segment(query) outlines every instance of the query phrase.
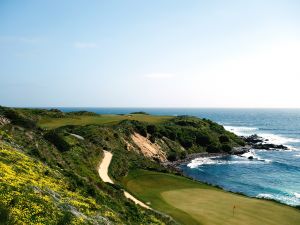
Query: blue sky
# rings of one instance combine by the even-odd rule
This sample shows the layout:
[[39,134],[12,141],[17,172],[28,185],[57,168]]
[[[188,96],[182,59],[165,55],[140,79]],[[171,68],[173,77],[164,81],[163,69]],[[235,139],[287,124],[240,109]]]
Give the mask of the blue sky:
[[179,1],[175,0],[127,1],[85,1],[75,0],[65,1],[51,0],[47,1],[29,0],[20,1],[10,0],[0,0],[0,105],[11,106],[62,106],[125,107],[300,107],[300,20],[300,1],[285,0],[247,1]]

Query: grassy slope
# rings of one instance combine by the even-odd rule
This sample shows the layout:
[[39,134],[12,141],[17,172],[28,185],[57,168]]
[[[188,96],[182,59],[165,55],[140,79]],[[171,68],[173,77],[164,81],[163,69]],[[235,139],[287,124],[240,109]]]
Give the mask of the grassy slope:
[[[167,131],[177,135],[173,142],[178,144],[180,140],[184,140],[199,132],[206,134],[211,138],[213,142],[219,144],[218,136],[225,133],[230,139],[230,143],[234,144],[237,137],[225,131],[221,126],[208,121],[191,118],[186,119],[170,117],[163,117],[140,114],[129,115],[82,115],[66,114],[59,112],[23,110],[24,117],[29,117],[34,121],[38,121],[41,127],[49,129],[60,127],[57,131],[70,146],[69,150],[60,152],[40,135],[46,130],[32,132],[26,129],[17,129],[13,126],[8,130],[16,142],[22,146],[27,154],[33,154],[32,149],[37,148],[38,154],[33,155],[55,168],[63,168],[63,173],[70,181],[74,181],[74,186],[97,199],[99,203],[112,208],[114,212],[120,212],[120,220],[127,218],[129,225],[139,221],[150,222],[157,221],[153,214],[149,212],[142,213],[130,204],[128,204],[114,187],[110,187],[99,181],[95,169],[95,165],[100,156],[99,148],[113,151],[114,155],[109,174],[117,180],[121,179],[129,170],[137,168],[151,168],[156,170],[161,169],[158,164],[133,151],[128,152],[124,146],[124,141],[136,127],[131,120],[146,122],[146,124],[137,124],[144,127],[149,123],[156,123],[158,131],[150,135],[159,138],[158,134],[163,135]],[[250,211],[259,209],[258,205],[264,205],[269,212],[276,212],[280,217],[278,221],[286,221],[280,224],[292,224],[299,221],[299,211],[272,202],[252,199],[231,194],[185,178],[166,174],[138,171],[131,174],[124,179],[124,183],[128,190],[142,199],[150,202],[154,208],[169,214],[183,224],[200,224],[199,219],[204,224],[213,224],[211,220],[216,218],[215,224],[224,223],[232,211],[232,200],[243,200],[241,204],[246,207],[241,214],[235,216],[245,224],[268,224],[263,218],[271,218],[263,207],[259,210],[262,212]],[[69,135],[69,132],[82,135],[86,140],[77,140]],[[212,202],[210,198],[214,199],[215,194],[225,199],[221,202]],[[117,124],[124,119],[130,120],[130,123]],[[61,127],[65,125],[87,125],[89,126]],[[24,121],[19,119],[15,123],[23,126]],[[193,148],[197,151],[202,149],[193,144]],[[205,198],[194,198],[199,195],[205,195]],[[26,127],[31,127],[31,123],[26,122]],[[105,198],[101,197],[104,193],[108,193]],[[238,204],[237,211],[241,208]],[[196,209],[203,207],[201,211]],[[285,214],[290,218],[284,218]],[[237,223],[233,219],[232,224]],[[276,221],[275,216],[272,221]]]
[[[190,180],[186,178],[168,174],[137,170],[130,173],[123,181],[127,189],[145,202],[150,202],[152,207],[163,212],[167,213],[183,224],[214,224],[218,225],[225,224],[236,225],[234,224],[253,225],[259,224],[274,225],[280,224],[283,225],[295,225],[300,223],[300,211],[291,207],[286,206],[270,201],[250,198],[235,194],[229,193],[211,186]],[[235,213],[233,217],[233,206],[236,205]]]
[[[7,215],[9,215],[4,224],[68,224],[101,223],[112,218],[116,221],[121,222],[120,218],[111,210],[107,209],[96,203],[95,199],[83,196],[79,191],[70,191],[70,183],[64,178],[62,174],[25,155],[25,154],[5,144],[0,141],[0,188],[1,208],[5,207],[9,210]],[[69,213],[70,209],[79,216],[77,217]],[[3,210],[0,213],[2,217],[5,217]]]
[[111,124],[116,124],[121,121],[124,120],[134,120],[152,123],[157,123],[162,122],[172,117],[168,116],[157,116],[141,114],[132,114],[130,115],[99,115],[89,116],[83,115],[73,116],[69,116],[62,118],[56,118],[44,117],[40,120],[38,124],[43,128],[52,129],[63,126],[68,125],[81,125],[96,124],[100,125]]
[[[37,116],[30,112],[24,113],[21,119],[17,112],[10,117],[12,122],[2,126],[3,118],[0,110],[0,142],[6,143],[12,158],[5,167],[7,171],[1,168],[0,173],[0,224],[2,224],[1,218],[3,214],[12,214],[16,203],[19,208],[18,215],[19,220],[27,218],[27,207],[22,207],[18,204],[20,200],[18,196],[14,194],[17,189],[23,201],[28,205],[48,205],[48,203],[40,202],[39,197],[40,193],[30,188],[32,179],[28,177],[25,183],[29,185],[29,190],[27,185],[13,186],[4,186],[13,178],[16,180],[22,180],[23,173],[17,172],[27,160],[31,162],[24,172],[26,176],[27,169],[31,171],[35,169],[34,165],[48,165],[44,168],[49,168],[49,173],[42,169],[41,170],[58,181],[52,180],[50,183],[59,185],[59,180],[63,181],[68,185],[59,187],[61,192],[71,193],[75,192],[84,198],[91,198],[95,201],[96,207],[100,210],[93,210],[97,215],[108,218],[112,223],[123,224],[164,224],[165,218],[151,211],[146,211],[136,206],[125,198],[122,191],[118,187],[109,185],[102,182],[97,172],[97,167],[101,158],[102,148],[107,144],[109,149],[116,148],[122,148],[123,144],[117,141],[112,140],[113,136],[112,128],[102,127],[97,126],[99,129],[91,131],[91,135],[97,137],[100,141],[94,143],[87,138],[82,140],[73,137],[67,131],[65,127],[58,131],[60,138],[68,143],[68,149],[61,149],[57,147],[45,137],[46,131],[36,127],[26,121],[32,116],[33,120]],[[54,225],[62,216],[64,220],[75,214],[69,206],[60,212],[59,203],[53,212],[54,216],[47,214],[40,214],[41,220],[52,221]],[[43,172],[38,172],[34,174],[34,179],[41,181],[47,178]],[[7,164],[7,161],[10,156],[0,153],[0,157],[4,164]],[[30,216],[29,221],[23,224],[35,224],[35,218]],[[21,153],[23,157],[16,157],[15,151]],[[9,178],[3,175],[8,174],[8,170],[13,175]],[[78,200],[79,204],[84,204],[84,200]],[[85,221],[79,221],[78,224],[86,224]],[[53,176],[58,172],[61,175],[57,177]],[[17,162],[20,166],[15,167],[14,162]],[[4,197],[7,198],[7,202],[3,203]],[[82,127],[75,127],[80,131]],[[166,217],[166,224],[170,220]],[[17,173],[13,173],[16,168]],[[48,186],[51,190],[53,186]],[[29,129],[26,125],[30,125]],[[30,192],[30,196],[26,195]]]
[[[98,176],[94,176],[94,172],[97,174],[96,168],[90,167],[88,171],[87,165],[79,160],[77,168],[75,165],[76,159],[81,158],[79,154],[85,154],[75,150],[70,150],[70,154],[79,156],[75,158],[64,155],[72,165],[70,165],[74,172],[65,166],[61,170],[54,166],[49,160],[49,166],[47,166],[36,159],[31,158],[22,151],[15,149],[0,141],[0,224],[3,224],[1,218],[3,214],[8,215],[13,219],[9,223],[4,220],[4,224],[94,224],[93,222],[98,221],[98,224],[103,224],[103,220],[107,220],[112,223],[121,224],[164,224],[160,217],[150,211],[145,211],[131,203],[125,198],[119,189],[103,183]],[[20,223],[15,223],[17,219]]]

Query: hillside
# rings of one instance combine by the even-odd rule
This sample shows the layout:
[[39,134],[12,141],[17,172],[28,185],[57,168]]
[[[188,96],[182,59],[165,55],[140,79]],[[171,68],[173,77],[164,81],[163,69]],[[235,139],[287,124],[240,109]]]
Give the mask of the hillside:
[[[153,171],[175,173],[162,165],[166,162],[185,158],[187,154],[198,152],[230,152],[232,147],[245,144],[242,140],[234,134],[227,131],[221,126],[209,120],[185,116],[174,117],[168,116],[161,117],[138,113],[126,115],[98,115],[88,112],[64,113],[58,110],[16,109],[1,107],[0,112],[1,168],[10,176],[1,174],[1,198],[8,200],[1,202],[1,215],[8,215],[5,218],[12,223],[17,219],[25,224],[36,224],[38,220],[42,224],[101,224],[105,221],[109,223],[126,224],[173,224],[174,222],[169,216],[150,210],[143,209],[124,197],[122,190],[124,187],[123,180],[129,172],[138,169],[145,169]],[[103,149],[112,152],[113,156],[109,169],[109,174],[116,184],[108,184],[101,181],[96,171],[103,156]],[[18,195],[12,195],[16,190]],[[41,207],[36,211],[35,206]],[[16,204],[23,201],[25,204]]]

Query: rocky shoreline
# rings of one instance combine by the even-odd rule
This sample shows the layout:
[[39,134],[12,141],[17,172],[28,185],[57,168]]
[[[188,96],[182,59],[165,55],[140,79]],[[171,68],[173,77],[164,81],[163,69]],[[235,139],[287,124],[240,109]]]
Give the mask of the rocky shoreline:
[[281,144],[279,145],[271,143],[268,143],[269,140],[261,137],[256,134],[249,136],[246,137],[242,136],[241,137],[247,144],[248,145],[253,149],[257,149],[272,150],[286,150],[290,149],[288,147]]
[[248,152],[252,149],[265,150],[290,150],[287,146],[268,143],[269,140],[261,137],[256,134],[250,136],[244,137],[246,136],[241,136],[242,139],[246,142],[245,146],[238,147],[234,147],[230,153],[221,152],[219,153],[209,153],[205,152],[197,153],[193,153],[186,156],[186,158],[178,160],[171,162],[170,161],[163,163],[163,165],[178,172],[181,172],[180,165],[188,163],[194,159],[198,158],[211,157],[221,157],[231,155],[242,155]]

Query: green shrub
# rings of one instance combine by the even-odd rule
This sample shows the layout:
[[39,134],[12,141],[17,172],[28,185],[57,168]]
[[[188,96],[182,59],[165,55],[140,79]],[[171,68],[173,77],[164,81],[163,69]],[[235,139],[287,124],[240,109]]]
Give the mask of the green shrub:
[[216,153],[220,151],[218,147],[214,144],[211,144],[207,146],[207,152],[212,153]]
[[209,136],[198,133],[196,137],[196,143],[201,146],[209,146],[207,145],[211,144],[211,140]]
[[138,114],[149,115],[149,114],[143,111],[138,111],[136,112],[132,112],[129,114]]
[[9,218],[9,209],[3,205],[1,203],[0,205],[0,225],[6,225],[10,223]]
[[36,122],[30,119],[25,117],[18,112],[12,109],[4,109],[4,116],[11,120],[12,124],[14,124],[25,128],[32,129],[37,127],[36,124]]
[[148,125],[146,128],[147,132],[150,134],[155,134],[153,133],[157,132],[157,127],[154,125]]
[[138,123],[135,127],[137,132],[142,135],[142,136],[147,137],[147,133],[146,129],[143,125],[139,124]]
[[177,156],[176,152],[170,152],[167,157],[168,160],[172,162],[172,161],[176,161],[177,160]]
[[169,127],[168,129],[164,130],[164,132],[160,134],[163,136],[165,136],[171,140],[174,141],[177,139],[177,135],[176,130],[173,129],[172,131]]
[[229,153],[231,152],[232,148],[231,146],[227,144],[223,144],[221,148],[222,148],[222,151]]
[[156,140],[154,135],[151,135],[149,138],[149,140],[153,143],[155,143],[155,139]]
[[191,148],[193,145],[193,140],[192,140],[188,138],[183,138],[185,137],[182,138],[179,140],[181,145],[185,148]]
[[230,141],[229,137],[225,135],[221,135],[219,138],[219,141],[222,143],[226,143]]
[[68,151],[69,150],[71,146],[69,145],[67,141],[64,140],[63,135],[56,131],[56,130],[52,130],[48,132],[47,132],[44,136],[47,140],[53,144],[56,148],[62,152]]
[[188,156],[187,155],[186,151],[183,151],[179,153],[179,157],[180,159],[184,159]]
[[74,218],[73,214],[69,211],[65,211],[63,215],[60,219],[57,224],[60,225],[67,225],[71,224],[72,219]]

